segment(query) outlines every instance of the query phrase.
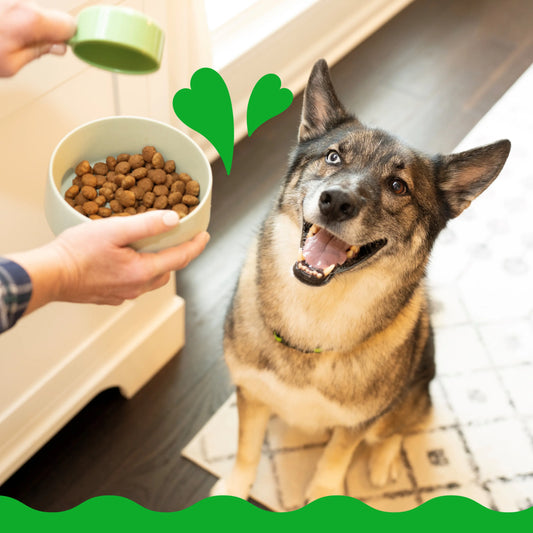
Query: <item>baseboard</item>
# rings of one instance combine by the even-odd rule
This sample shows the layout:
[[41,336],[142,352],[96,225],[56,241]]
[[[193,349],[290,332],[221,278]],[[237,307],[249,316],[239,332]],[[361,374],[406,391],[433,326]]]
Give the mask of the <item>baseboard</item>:
[[[175,295],[164,304],[149,310],[138,305],[125,306],[105,331],[100,331],[85,341],[59,370],[48,376],[4,417],[0,426],[0,485],[41,447],[93,398],[103,390],[113,387],[119,387],[123,395],[130,398],[147,382],[181,349],[185,341],[185,301]],[[143,315],[140,323],[139,315]]]

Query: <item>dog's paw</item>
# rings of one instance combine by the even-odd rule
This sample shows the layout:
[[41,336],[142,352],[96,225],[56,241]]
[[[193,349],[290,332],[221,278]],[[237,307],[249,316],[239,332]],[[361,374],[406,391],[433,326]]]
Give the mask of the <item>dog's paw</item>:
[[389,483],[394,483],[397,481],[399,473],[399,460],[395,459],[391,464],[380,463],[370,464],[370,480],[372,485],[378,488],[382,488]]
[[326,496],[337,495],[344,495],[344,488],[340,485],[335,487],[331,486],[321,485],[322,484],[311,483],[308,487],[305,494],[305,502],[306,504]]
[[219,495],[233,496],[247,500],[248,496],[249,496],[250,484],[243,480],[238,476],[233,474],[226,478],[222,478],[217,481],[210,491],[210,496],[221,496]]
[[396,482],[398,478],[401,464],[400,458],[401,436],[397,435],[381,443],[374,445],[371,452],[369,464],[369,475],[371,483],[376,487],[382,488],[389,482]]
[[210,496],[224,496],[229,495],[225,478],[220,478],[214,485],[211,489],[210,492]]

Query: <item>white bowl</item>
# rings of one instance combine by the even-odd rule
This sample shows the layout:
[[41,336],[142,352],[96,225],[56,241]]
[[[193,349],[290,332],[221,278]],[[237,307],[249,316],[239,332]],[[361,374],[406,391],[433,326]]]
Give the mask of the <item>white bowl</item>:
[[81,223],[92,223],[93,221],[79,213],[65,201],[64,194],[75,176],[74,168],[81,160],[88,160],[92,165],[100,161],[105,162],[107,156],[111,155],[116,156],[121,153],[139,154],[144,146],[153,144],[165,159],[174,159],[177,172],[186,172],[200,184],[199,204],[194,211],[182,219],[176,227],[160,235],[143,239],[130,244],[134,249],[144,252],[154,252],[186,242],[208,227],[211,209],[212,174],[209,162],[199,146],[187,136],[175,128],[167,124],[146,118],[131,116],[118,116],[99,119],[85,124],[72,131],[61,140],[51,156],[45,194],[45,212],[48,223],[54,234],[58,235],[68,228]]

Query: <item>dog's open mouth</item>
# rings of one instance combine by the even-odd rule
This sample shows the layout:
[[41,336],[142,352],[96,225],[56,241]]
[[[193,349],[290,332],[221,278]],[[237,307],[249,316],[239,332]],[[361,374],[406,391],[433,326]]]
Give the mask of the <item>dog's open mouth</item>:
[[335,274],[349,270],[368,259],[386,245],[387,239],[380,239],[360,246],[356,245],[351,245],[334,236],[324,228],[306,222],[303,227],[299,260],[294,264],[293,271],[295,276],[301,281],[307,284],[316,286],[325,284],[332,279]]

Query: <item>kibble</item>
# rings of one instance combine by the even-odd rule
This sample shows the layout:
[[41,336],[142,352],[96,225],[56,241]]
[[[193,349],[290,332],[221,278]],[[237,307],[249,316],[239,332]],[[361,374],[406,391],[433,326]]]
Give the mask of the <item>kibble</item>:
[[108,168],[110,171],[114,170],[115,166],[116,166],[117,162],[116,158],[112,156],[108,156],[106,159],[106,163]]
[[128,190],[124,190],[119,193],[119,190],[115,195],[116,199],[121,203],[124,208],[134,206],[136,202],[135,194],[132,191]]
[[96,178],[93,174],[87,173],[82,176],[81,181],[82,185],[86,186],[95,187],[97,182]]
[[122,205],[117,199],[114,199],[109,202],[109,205],[113,213],[121,213],[124,209]]
[[164,165],[164,169],[167,174],[170,173],[174,172],[176,168],[174,160],[167,160]]
[[91,172],[91,168],[90,164],[88,160],[82,160],[76,167],[75,172],[77,176],[81,176],[83,175]]
[[145,207],[149,208],[153,206],[156,197],[154,193],[150,191],[149,191],[144,194],[142,201],[142,203]]
[[102,207],[107,203],[107,199],[104,196],[100,195],[99,194],[94,200],[96,204],[100,207]]
[[124,175],[129,173],[131,169],[131,164],[127,161],[122,161],[118,163],[117,164],[115,168],[115,172],[119,174],[124,174]]
[[84,203],[82,207],[85,214],[90,216],[91,215],[97,214],[99,209],[98,205],[93,201],[88,201]]
[[185,217],[188,214],[189,210],[188,206],[182,203],[179,203],[175,205],[171,208],[176,212],[177,212],[180,217],[180,219]]
[[185,190],[187,195],[198,196],[200,188],[199,184],[196,180],[192,180],[186,183],[186,185]]
[[128,161],[132,170],[134,170],[141,167],[144,166],[145,162],[143,157],[142,154],[137,154],[130,156],[130,157]]
[[114,199],[114,193],[111,188],[107,187],[103,187],[100,191],[100,195],[106,199],[106,201],[110,201]]
[[154,155],[157,151],[154,146],[145,146],[142,150],[142,154],[143,158],[146,163],[151,163],[152,159]]
[[93,173],[99,175],[103,175],[105,176],[109,170],[106,163],[101,162],[97,162],[93,167]]
[[150,169],[147,174],[148,178],[152,180],[154,184],[162,184],[166,183],[166,173],[161,169]]
[[130,189],[135,195],[136,200],[141,200],[144,195],[145,191],[146,192],[143,188],[138,185],[135,185]]
[[177,192],[173,192],[168,195],[168,199],[170,206],[173,206],[179,203],[181,203],[183,195],[181,193]]
[[122,182],[125,177],[127,177],[123,174],[119,173],[117,175],[116,173],[113,179],[113,183],[118,187],[122,187]]
[[81,192],[82,195],[89,200],[93,200],[96,198],[97,194],[96,189],[93,187],[86,185],[82,187]]
[[101,188],[107,180],[106,176],[104,175],[96,175],[96,188]]
[[171,159],[165,160],[164,156],[153,146],[144,146],[140,153],[121,153],[116,156],[110,155],[105,159],[92,164],[87,160],[80,161],[75,168],[75,176],[70,187],[65,192],[65,200],[77,211],[93,220],[117,216],[129,216],[149,211],[164,209],[173,209],[182,219],[194,210],[199,203],[200,184],[187,173],[177,171],[175,161]]
[[87,200],[83,195],[84,194],[78,193],[74,199],[75,204],[79,206],[83,205]]
[[148,172],[148,170],[143,166],[136,168],[132,171],[131,175],[136,179],[141,179],[146,177]]
[[72,185],[65,193],[65,198],[69,198],[72,199],[76,197],[80,190],[78,185]]
[[182,199],[182,203],[188,206],[194,206],[198,204],[199,202],[198,197],[189,194],[185,194]]
[[168,197],[166,196],[157,196],[155,200],[153,206],[154,208],[159,209],[166,209],[168,205]]
[[168,196],[169,192],[169,190],[167,186],[165,185],[156,185],[155,187],[154,185],[153,191],[156,196]]
[[154,184],[152,180],[148,178],[142,178],[142,179],[138,181],[137,185],[146,192],[152,190],[154,186]]
[[134,186],[136,185],[136,181],[134,177],[131,175],[127,175],[122,179],[121,186],[125,189],[130,189]]
[[186,187],[185,183],[180,180],[174,182],[171,187],[170,190],[171,194],[173,192],[178,192],[183,195],[185,192]]
[[158,152],[156,152],[153,157],[152,160],[152,164],[155,169],[163,169],[165,162],[163,156]]

